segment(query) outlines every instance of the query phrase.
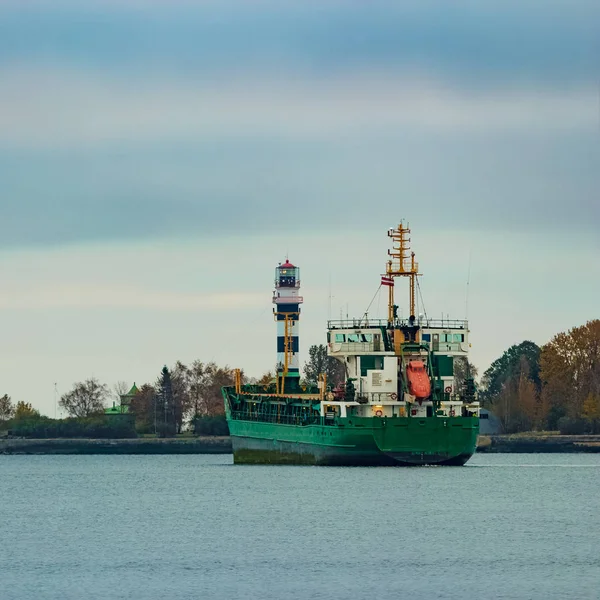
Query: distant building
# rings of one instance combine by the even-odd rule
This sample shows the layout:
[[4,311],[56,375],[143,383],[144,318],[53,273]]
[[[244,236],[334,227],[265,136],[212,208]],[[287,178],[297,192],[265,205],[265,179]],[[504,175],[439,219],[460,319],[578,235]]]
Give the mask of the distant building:
[[119,396],[119,406],[113,400],[113,406],[109,408],[105,409],[105,414],[112,415],[127,414],[133,397],[137,394],[139,390],[134,381],[134,383],[130,390],[125,394]]
[[496,416],[487,409],[482,408],[480,411],[480,428],[479,433],[482,435],[494,435],[502,433],[502,428],[501,423],[497,416]]

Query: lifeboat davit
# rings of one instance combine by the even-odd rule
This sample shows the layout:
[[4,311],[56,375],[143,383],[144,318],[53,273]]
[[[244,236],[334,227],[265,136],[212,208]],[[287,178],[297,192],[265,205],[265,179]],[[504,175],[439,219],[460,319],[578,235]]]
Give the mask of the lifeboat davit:
[[431,392],[431,383],[425,368],[424,362],[419,360],[412,360],[406,368],[409,391],[418,400],[422,400],[430,396]]

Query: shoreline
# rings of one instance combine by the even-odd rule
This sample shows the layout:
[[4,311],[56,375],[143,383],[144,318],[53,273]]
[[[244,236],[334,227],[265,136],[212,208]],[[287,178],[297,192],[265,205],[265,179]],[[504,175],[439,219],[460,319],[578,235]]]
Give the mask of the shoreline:
[[477,445],[477,452],[484,453],[600,453],[600,435],[570,435],[527,433],[519,434],[493,435],[479,435]]
[[[0,455],[54,455],[135,454],[145,455],[160,454],[232,454],[231,441],[228,436],[203,436],[186,438],[143,438],[121,439],[91,439],[69,438],[43,439],[13,438],[0,438]],[[600,453],[600,435],[560,435],[531,433],[531,434],[497,435],[479,435],[477,447],[477,453]]]
[[225,454],[232,454],[231,442],[228,436],[203,436],[184,438],[147,438],[113,439],[58,438],[48,439],[10,438],[0,439],[0,455],[27,454],[31,455],[58,454],[78,454],[82,455],[99,454]]

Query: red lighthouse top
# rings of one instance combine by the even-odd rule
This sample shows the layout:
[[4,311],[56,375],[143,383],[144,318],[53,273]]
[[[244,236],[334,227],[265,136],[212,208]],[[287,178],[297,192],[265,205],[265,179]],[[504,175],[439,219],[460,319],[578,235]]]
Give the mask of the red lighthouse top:
[[279,265],[275,270],[275,284],[277,288],[286,287],[299,287],[300,269],[292,264],[286,257],[285,263]]

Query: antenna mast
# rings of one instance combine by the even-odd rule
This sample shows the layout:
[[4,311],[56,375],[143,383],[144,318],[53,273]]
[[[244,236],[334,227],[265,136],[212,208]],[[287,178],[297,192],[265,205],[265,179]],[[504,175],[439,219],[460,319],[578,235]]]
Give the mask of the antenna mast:
[[418,265],[415,260],[415,253],[410,251],[410,238],[408,237],[411,231],[408,226],[401,222],[396,229],[388,229],[388,237],[392,238],[392,249],[388,250],[388,255],[392,258],[387,262],[386,269],[386,276],[392,280],[392,285],[388,285],[388,320],[391,324],[395,321],[396,315],[394,300],[394,290],[393,279],[396,277],[409,277],[410,283],[410,303],[409,318],[415,318],[415,300],[416,278],[419,275],[418,270]]
[[465,312],[465,319],[467,322],[468,318],[468,309],[470,278],[471,268],[471,264],[472,252],[470,251],[469,253],[468,270],[466,286]]

